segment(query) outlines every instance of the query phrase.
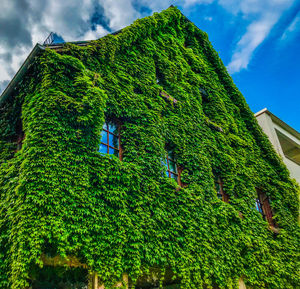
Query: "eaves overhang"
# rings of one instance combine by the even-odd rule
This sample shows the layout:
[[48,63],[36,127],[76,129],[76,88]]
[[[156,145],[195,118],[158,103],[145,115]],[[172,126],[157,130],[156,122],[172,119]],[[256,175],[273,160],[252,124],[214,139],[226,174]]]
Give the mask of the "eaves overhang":
[[36,56],[44,50],[45,50],[45,46],[38,44],[36,44],[22,65],[9,83],[5,90],[3,92],[0,97],[0,104],[4,102],[7,98],[15,89],[18,83],[22,78],[26,72],[28,68],[33,61]]
[[296,130],[283,121],[271,112],[266,108],[265,108],[260,111],[254,114],[255,116],[256,117],[257,117],[262,114],[267,113],[265,114],[269,115],[273,122],[274,123],[275,123],[288,132],[299,140],[300,140],[300,133]]

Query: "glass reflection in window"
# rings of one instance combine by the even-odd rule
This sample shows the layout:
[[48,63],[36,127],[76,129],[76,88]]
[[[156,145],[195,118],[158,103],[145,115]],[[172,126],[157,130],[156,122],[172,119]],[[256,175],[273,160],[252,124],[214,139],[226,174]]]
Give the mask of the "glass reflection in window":
[[166,168],[166,176],[175,180],[179,183],[178,171],[177,166],[175,162],[173,153],[172,152],[168,152],[166,156],[166,159],[164,164]]
[[102,133],[102,137],[100,146],[99,151],[101,153],[107,154],[114,155],[117,157],[121,156],[120,155],[120,141],[119,126],[116,124],[112,122],[105,122],[103,126]]

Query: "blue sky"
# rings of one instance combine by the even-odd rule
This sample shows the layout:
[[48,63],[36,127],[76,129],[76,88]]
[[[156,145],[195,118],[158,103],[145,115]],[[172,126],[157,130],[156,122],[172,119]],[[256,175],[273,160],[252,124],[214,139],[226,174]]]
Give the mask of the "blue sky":
[[87,40],[96,39],[131,24],[135,19],[150,15],[174,5],[202,30],[208,33],[210,40],[228,69],[238,87],[245,97],[253,112],[257,112],[265,107],[300,132],[300,0],[180,0],[176,1],[164,0],[59,0],[3,0],[0,13],[0,92],[4,88],[25,59],[36,42],[42,43],[51,31],[55,32],[66,41]]

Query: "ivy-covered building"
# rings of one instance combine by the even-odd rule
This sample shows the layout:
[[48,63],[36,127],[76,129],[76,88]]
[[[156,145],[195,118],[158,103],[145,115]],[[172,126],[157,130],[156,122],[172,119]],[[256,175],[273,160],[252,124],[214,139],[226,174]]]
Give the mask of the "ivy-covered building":
[[289,172],[262,131],[242,95],[236,87],[205,33],[200,30],[174,7],[139,20],[118,32],[94,41],[45,46],[37,45],[0,98],[0,288],[108,288],[114,286],[145,288],[237,288],[245,285],[249,288],[299,288],[299,270],[298,186],[289,178]]

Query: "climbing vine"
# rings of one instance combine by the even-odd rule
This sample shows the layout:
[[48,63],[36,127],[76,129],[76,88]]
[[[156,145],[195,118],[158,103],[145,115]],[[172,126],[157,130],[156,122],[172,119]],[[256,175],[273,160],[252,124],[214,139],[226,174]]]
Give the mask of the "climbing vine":
[[[154,268],[159,268],[162,276],[164,272],[172,272],[174,280],[183,288],[237,288],[240,276],[252,288],[296,288],[300,282],[297,274],[299,251],[298,206],[297,185],[289,177],[289,173],[258,125],[244,98],[233,83],[219,57],[210,44],[207,35],[186,19],[177,8],[171,7],[163,12],[138,20],[117,34],[106,36],[83,47],[68,43],[59,51],[47,49],[36,59],[13,94],[0,105],[0,288],[26,289],[36,272],[35,266],[43,266],[42,255],[67,257],[75,256],[92,271],[97,272],[102,282],[109,286],[115,284],[126,271],[133,284]],[[98,152],[104,120],[118,120],[121,124],[122,160]],[[269,196],[279,233],[275,234],[255,209],[256,188],[260,188]],[[166,150],[173,150],[178,165],[183,169],[181,179],[185,186],[180,188],[175,180],[164,177],[162,163]],[[214,182],[216,176],[221,177],[230,202],[226,203],[217,198]],[[17,123],[21,118],[25,136],[21,150],[16,151]],[[163,97],[161,91],[170,98]]]

